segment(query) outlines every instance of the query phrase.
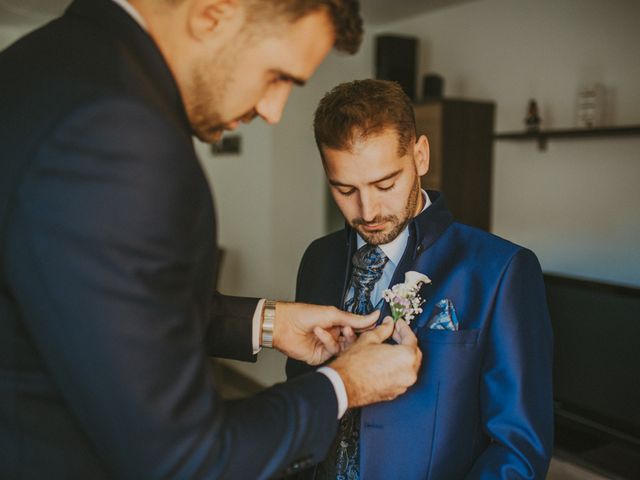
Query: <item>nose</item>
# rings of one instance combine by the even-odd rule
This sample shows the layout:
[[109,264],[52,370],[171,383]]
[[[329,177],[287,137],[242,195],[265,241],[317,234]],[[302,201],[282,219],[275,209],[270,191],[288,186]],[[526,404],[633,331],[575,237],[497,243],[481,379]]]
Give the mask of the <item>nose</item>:
[[281,119],[283,111],[292,88],[292,84],[289,82],[278,82],[268,88],[263,96],[255,107],[256,112],[269,124],[277,124]]
[[379,212],[379,203],[375,195],[365,190],[360,192],[360,201],[361,215],[362,219],[366,222],[371,222],[378,216]]

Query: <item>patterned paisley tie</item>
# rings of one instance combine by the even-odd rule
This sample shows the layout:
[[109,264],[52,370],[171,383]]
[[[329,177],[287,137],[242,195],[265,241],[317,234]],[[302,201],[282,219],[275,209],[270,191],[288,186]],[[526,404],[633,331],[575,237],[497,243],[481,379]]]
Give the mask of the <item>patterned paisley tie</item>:
[[[329,480],[356,480],[360,479],[359,470],[359,446],[360,408],[356,409],[349,409],[341,419],[336,440],[329,453],[327,459],[318,466],[316,479]],[[369,314],[373,309],[371,298],[371,293],[376,283],[381,277],[388,259],[379,247],[367,244],[360,248],[354,255],[352,259],[352,272],[348,292],[353,291],[353,296],[344,302],[345,310],[359,314]]]

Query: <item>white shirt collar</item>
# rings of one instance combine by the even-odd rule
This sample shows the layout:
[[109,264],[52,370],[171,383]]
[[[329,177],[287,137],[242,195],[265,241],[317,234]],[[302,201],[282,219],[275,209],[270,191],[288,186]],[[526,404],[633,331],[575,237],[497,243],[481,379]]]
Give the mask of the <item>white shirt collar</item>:
[[[387,244],[379,245],[380,248],[393,264],[397,266],[402,258],[407,242],[409,235],[409,230],[407,225],[403,230],[396,238]],[[424,201],[424,206],[420,213],[424,212],[431,204],[430,199],[425,190],[421,190]],[[366,242],[358,233],[357,236],[357,249],[361,248]]]
[[140,13],[126,0],[111,0],[125,10],[144,30],[147,30],[147,25],[144,19]]

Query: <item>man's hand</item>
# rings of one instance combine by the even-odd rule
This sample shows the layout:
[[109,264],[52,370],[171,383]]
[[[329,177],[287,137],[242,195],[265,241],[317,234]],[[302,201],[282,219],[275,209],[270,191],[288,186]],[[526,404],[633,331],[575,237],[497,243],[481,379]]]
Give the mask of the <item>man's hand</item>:
[[[391,318],[387,317],[381,325],[373,330],[362,333],[352,346],[329,365],[340,374],[346,389],[350,408],[357,407],[385,400],[390,400],[403,393],[416,382],[418,372],[422,358],[422,354],[418,347],[417,339],[407,324],[402,320],[396,321],[395,328]],[[393,345],[383,343],[391,334],[398,344]]]
[[346,346],[343,342],[346,337],[352,340],[355,336],[353,330],[361,330],[371,327],[379,317],[379,312],[375,311],[365,317],[345,312],[333,307],[297,303],[277,302],[273,336],[273,346],[289,357],[306,362],[311,365],[319,365],[336,355]]

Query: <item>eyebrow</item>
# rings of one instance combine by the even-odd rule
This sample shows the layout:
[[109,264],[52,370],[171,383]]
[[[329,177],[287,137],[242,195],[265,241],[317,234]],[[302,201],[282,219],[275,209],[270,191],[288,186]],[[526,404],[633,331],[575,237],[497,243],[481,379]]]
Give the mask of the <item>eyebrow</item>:
[[[403,169],[399,169],[381,178],[368,183],[368,185],[374,185],[383,181],[391,179],[401,173]],[[328,180],[330,184],[330,185],[338,187],[342,186],[343,187],[352,187],[352,185],[345,184],[335,180],[330,179]]]
[[282,80],[291,82],[296,85],[302,87],[306,85],[306,80],[287,73],[279,70],[274,70],[273,73],[275,73]]

